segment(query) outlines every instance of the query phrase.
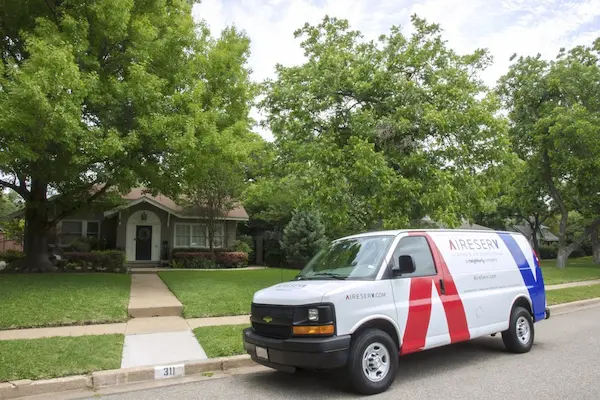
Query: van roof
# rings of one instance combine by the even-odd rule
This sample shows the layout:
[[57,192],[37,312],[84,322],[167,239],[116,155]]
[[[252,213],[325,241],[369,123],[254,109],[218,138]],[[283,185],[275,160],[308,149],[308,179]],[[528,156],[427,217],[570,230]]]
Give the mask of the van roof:
[[373,236],[378,236],[385,235],[396,236],[402,233],[413,232],[444,232],[467,233],[472,233],[476,232],[481,233],[504,233],[514,235],[522,235],[518,232],[516,232],[497,230],[471,229],[454,229],[442,228],[438,229],[426,228],[421,229],[415,228],[417,229],[384,230],[367,232],[346,236],[339,239],[353,238]]

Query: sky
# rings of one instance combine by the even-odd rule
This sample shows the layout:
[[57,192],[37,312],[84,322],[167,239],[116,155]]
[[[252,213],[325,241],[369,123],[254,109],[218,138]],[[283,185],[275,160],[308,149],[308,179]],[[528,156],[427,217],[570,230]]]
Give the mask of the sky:
[[[540,52],[544,58],[554,58],[561,47],[567,48],[581,44],[591,44],[595,38],[600,37],[600,0],[426,0],[422,1],[394,0],[204,0],[193,8],[194,19],[206,21],[215,37],[223,28],[233,25],[244,31],[252,40],[250,63],[253,79],[257,81],[275,77],[275,65],[279,63],[287,66],[301,64],[304,59],[299,40],[294,38],[293,32],[307,23],[318,24],[325,15],[347,19],[353,29],[360,30],[368,41],[388,32],[391,26],[402,26],[406,33],[411,33],[410,16],[414,13],[432,23],[439,23],[443,31],[443,37],[451,47],[460,53],[467,53],[479,48],[487,48],[495,62],[482,76],[488,85],[493,85],[500,76],[508,70],[510,55],[535,55]],[[255,128],[265,139],[272,140],[272,133],[259,128]],[[261,119],[260,114],[253,110],[252,118]]]

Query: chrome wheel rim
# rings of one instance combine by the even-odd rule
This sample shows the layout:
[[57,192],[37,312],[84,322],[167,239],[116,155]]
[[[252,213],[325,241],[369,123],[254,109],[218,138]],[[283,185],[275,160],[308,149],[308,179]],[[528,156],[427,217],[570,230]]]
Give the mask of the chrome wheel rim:
[[387,375],[390,369],[390,361],[391,363],[390,355],[386,347],[380,343],[376,342],[369,345],[363,354],[362,360],[363,374],[372,382],[378,382],[384,379]]
[[522,316],[517,319],[516,328],[517,337],[521,343],[521,344],[526,345],[529,341],[531,336],[531,332],[529,323],[525,317]]

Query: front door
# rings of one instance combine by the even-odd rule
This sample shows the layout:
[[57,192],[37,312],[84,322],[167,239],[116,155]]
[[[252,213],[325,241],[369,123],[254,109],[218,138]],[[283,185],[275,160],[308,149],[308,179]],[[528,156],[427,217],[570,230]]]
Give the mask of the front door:
[[136,228],[136,260],[151,260],[152,253],[152,226],[146,226],[138,225]]

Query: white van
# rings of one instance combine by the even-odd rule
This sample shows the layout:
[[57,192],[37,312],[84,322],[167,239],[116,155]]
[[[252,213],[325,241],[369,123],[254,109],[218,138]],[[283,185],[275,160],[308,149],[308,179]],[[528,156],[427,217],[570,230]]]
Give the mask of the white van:
[[346,368],[349,382],[355,391],[364,394],[374,394],[386,391],[395,379],[398,363],[398,356],[501,332],[505,346],[510,352],[522,353],[530,351],[534,340],[534,323],[550,317],[546,302],[544,282],[538,259],[526,238],[518,233],[474,230],[402,230],[375,232],[346,237],[334,241],[312,259],[293,281],[278,284],[255,293],[251,307],[251,327],[245,330],[243,336],[246,351],[257,363],[280,370]]

